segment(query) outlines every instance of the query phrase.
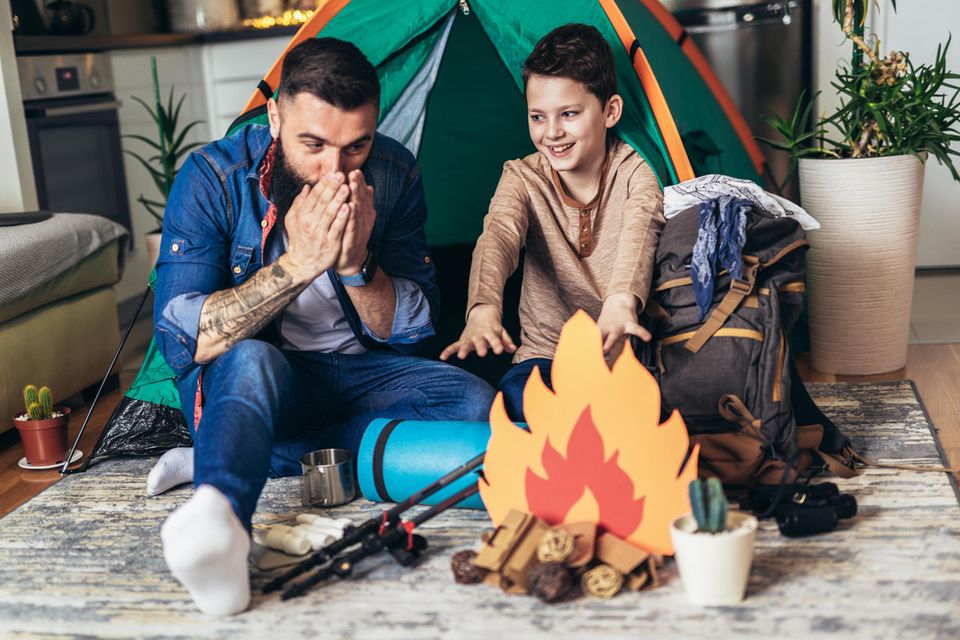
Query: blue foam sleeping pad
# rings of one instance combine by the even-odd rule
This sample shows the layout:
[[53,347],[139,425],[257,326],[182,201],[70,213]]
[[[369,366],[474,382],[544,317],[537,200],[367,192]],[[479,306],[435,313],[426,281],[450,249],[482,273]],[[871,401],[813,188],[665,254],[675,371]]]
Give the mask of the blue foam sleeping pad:
[[[486,450],[490,436],[489,422],[423,421],[398,421],[387,419],[375,419],[367,428],[361,441],[357,458],[357,473],[360,490],[366,499],[377,502],[399,502]],[[476,473],[470,473],[422,502],[432,506],[478,480]],[[478,493],[456,505],[463,508],[484,509]]]

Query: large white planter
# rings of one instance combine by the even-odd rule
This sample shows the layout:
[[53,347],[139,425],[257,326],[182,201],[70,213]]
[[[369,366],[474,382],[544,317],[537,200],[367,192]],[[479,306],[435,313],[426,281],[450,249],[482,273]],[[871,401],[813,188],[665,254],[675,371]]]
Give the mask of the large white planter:
[[728,515],[728,531],[713,534],[698,532],[696,522],[690,514],[677,519],[671,525],[670,533],[679,572],[687,597],[695,604],[703,606],[718,606],[735,604],[743,600],[751,566],[758,522],[753,515],[731,511]]
[[801,160],[799,169],[801,204],[821,224],[821,229],[808,232],[811,248],[807,256],[807,275],[812,366],[819,371],[836,374],[865,375],[892,371],[905,367],[913,289],[924,164],[914,156],[902,155],[880,158]]

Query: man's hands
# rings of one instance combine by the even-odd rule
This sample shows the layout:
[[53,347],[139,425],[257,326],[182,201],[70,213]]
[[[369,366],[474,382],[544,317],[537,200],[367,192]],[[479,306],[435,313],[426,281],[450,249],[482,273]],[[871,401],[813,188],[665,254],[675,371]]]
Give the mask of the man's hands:
[[344,233],[350,218],[350,206],[347,201],[351,194],[350,187],[344,183],[345,178],[342,173],[334,173],[323,178],[312,187],[305,185],[290,207],[284,222],[288,240],[288,250],[281,259],[297,281],[306,283],[310,282],[336,263],[342,254]]
[[445,361],[456,352],[458,358],[462,360],[470,353],[475,351],[479,357],[485,357],[490,349],[498,355],[504,352],[512,353],[516,352],[517,347],[510,336],[501,324],[501,313],[494,305],[486,304],[481,304],[476,306],[470,311],[466,325],[459,340],[446,347],[440,355],[440,359]]
[[652,337],[649,331],[638,323],[637,312],[637,300],[632,294],[626,293],[612,294],[605,299],[597,324],[603,340],[603,349],[605,353],[610,353],[621,339],[628,335],[636,336],[646,342],[650,341]]
[[343,235],[342,248],[336,266],[336,271],[343,276],[354,275],[360,272],[367,255],[367,245],[376,217],[373,198],[373,187],[367,185],[361,171],[356,169],[347,176],[350,196],[347,206],[350,208],[347,224]]

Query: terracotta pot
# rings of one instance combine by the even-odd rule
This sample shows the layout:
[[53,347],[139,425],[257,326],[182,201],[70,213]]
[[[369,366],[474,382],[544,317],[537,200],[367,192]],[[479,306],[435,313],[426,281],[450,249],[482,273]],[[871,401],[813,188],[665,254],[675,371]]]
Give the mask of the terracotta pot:
[[64,461],[68,448],[68,427],[70,412],[70,407],[59,407],[55,408],[64,415],[44,420],[17,420],[15,415],[14,423],[22,441],[27,462],[32,465],[43,466],[55,464]]
[[821,225],[821,229],[807,232],[811,247],[807,255],[807,283],[812,366],[819,371],[836,374],[865,375],[882,373],[901,369],[906,363],[916,259],[916,249],[924,170],[924,164],[912,155],[874,158],[842,159],[800,159],[800,182],[801,204]]
[[670,533],[675,550],[678,570],[688,599],[695,604],[703,606],[718,606],[735,604],[743,600],[751,566],[758,523],[754,516],[737,512],[729,512],[727,525],[730,530],[714,534],[699,532],[692,515],[683,516],[672,523]]

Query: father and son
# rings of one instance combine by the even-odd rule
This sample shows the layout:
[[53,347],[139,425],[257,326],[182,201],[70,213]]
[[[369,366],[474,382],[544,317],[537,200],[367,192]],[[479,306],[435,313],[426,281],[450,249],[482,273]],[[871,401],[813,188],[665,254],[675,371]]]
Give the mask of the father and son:
[[[375,417],[422,420],[486,421],[496,390],[459,367],[410,355],[434,332],[439,300],[435,270],[426,244],[424,188],[414,156],[400,143],[376,132],[380,87],[375,69],[354,45],[325,37],[304,41],[285,56],[277,99],[268,100],[269,126],[252,125],[194,152],[183,164],[169,197],[157,270],[155,334],[159,349],[174,372],[184,414],[193,436],[193,497],[165,520],[161,533],[166,564],[204,612],[221,616],[245,610],[250,598],[248,559],[252,516],[267,477],[298,474],[300,456],[314,449],[336,447],[357,451],[364,427]],[[540,41],[522,66],[530,137],[538,152],[506,163],[473,254],[465,329],[440,357],[512,353],[514,365],[499,383],[510,418],[523,421],[522,390],[535,366],[550,385],[550,366],[563,324],[579,308],[598,321],[605,353],[616,354],[628,336],[651,339],[637,319],[650,290],[654,255],[664,221],[659,181],[640,155],[610,131],[622,114],[611,47],[594,27],[572,24],[557,28]],[[519,313],[521,329],[519,345],[502,326],[503,288],[526,248]]]

